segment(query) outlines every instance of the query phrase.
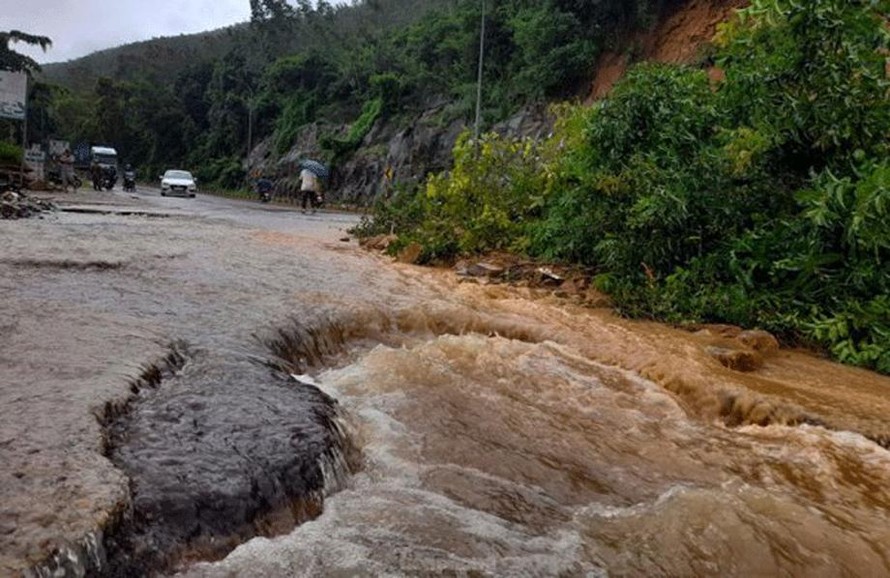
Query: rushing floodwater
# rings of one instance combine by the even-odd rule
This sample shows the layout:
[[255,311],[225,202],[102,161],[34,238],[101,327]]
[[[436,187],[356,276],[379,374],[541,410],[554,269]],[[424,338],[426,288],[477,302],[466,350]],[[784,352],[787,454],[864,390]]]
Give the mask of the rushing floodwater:
[[745,426],[730,430],[714,419],[703,419],[660,385],[594,360],[599,330],[585,331],[585,325],[599,320],[566,316],[567,326],[557,323],[563,313],[544,304],[509,302],[504,306],[474,294],[471,308],[429,302],[405,313],[397,325],[410,330],[439,329],[439,335],[414,331],[395,344],[378,345],[348,364],[313,376],[320,389],[341,401],[352,420],[354,438],[363,452],[364,466],[345,490],[328,499],[323,515],[280,538],[251,540],[221,562],[192,568],[187,576],[455,575],[840,576],[882,575],[890,572],[890,454],[859,435],[806,426]]
[[[189,366],[138,399],[117,434],[115,463],[130,473],[139,506],[139,486],[201,487],[177,464],[206,461],[236,488],[244,469],[293,471],[295,457],[320,454],[339,443],[353,446],[351,476],[344,461],[328,454],[322,472],[307,466],[313,484],[289,489],[278,484],[250,495],[272,514],[303,490],[313,495],[312,510],[267,527],[219,560],[179,565],[180,576],[272,576],[877,576],[890,574],[890,453],[872,439],[886,443],[889,379],[786,351],[767,358],[764,368],[748,375],[725,369],[705,353],[708,338],[651,324],[623,322],[605,311],[583,309],[529,290],[456,283],[452,274],[390,264],[356,249],[247,221],[247,228],[226,232],[172,221],[126,224],[128,239],[145,236],[155,241],[150,255],[115,247],[119,267],[87,272],[104,283],[92,297],[109,311],[125,312],[150,328],[154,339],[185,339],[196,352]],[[56,269],[25,278],[32,298],[60,299],[99,280],[62,285]],[[256,448],[223,468],[210,452]],[[215,426],[214,443],[171,446],[204,432]],[[148,465],[155,455],[175,468],[164,472]],[[325,438],[332,423],[348,442]],[[95,226],[86,216],[73,224]]]

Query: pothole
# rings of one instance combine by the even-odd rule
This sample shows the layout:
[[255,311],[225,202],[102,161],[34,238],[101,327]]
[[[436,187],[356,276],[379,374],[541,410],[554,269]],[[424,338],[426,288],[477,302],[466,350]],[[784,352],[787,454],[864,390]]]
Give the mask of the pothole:
[[65,213],[85,214],[106,215],[129,217],[168,218],[174,216],[168,213],[163,213],[150,211],[140,210],[98,208],[88,207],[60,207],[57,211]]
[[68,271],[102,271],[117,270],[126,266],[125,262],[120,261],[92,260],[80,261],[69,259],[13,259],[0,259],[0,264],[8,265],[13,267],[27,269],[46,269]]

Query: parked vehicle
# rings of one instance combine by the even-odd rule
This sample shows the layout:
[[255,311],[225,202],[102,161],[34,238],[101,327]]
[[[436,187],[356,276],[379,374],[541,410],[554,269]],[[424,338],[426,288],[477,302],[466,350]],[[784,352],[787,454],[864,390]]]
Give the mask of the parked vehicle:
[[[47,182],[57,186],[64,187],[64,184],[62,178],[61,168],[57,165],[51,167],[46,170],[46,178]],[[71,177],[71,181],[69,184],[73,185],[78,190],[82,185],[82,179],[74,172]]]
[[197,182],[190,172],[184,170],[172,169],[167,171],[160,177],[161,191],[161,196],[175,195],[182,196],[195,197],[197,189]]

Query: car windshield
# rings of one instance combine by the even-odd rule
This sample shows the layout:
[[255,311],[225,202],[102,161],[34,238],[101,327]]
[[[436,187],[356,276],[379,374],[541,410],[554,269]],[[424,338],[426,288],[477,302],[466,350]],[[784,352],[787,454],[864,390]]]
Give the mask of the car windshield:
[[173,179],[187,179],[191,180],[193,178],[191,174],[187,171],[173,170],[169,170],[164,174],[164,178]]
[[115,165],[117,161],[116,157],[112,155],[94,154],[93,157],[94,161],[99,164],[111,165]]

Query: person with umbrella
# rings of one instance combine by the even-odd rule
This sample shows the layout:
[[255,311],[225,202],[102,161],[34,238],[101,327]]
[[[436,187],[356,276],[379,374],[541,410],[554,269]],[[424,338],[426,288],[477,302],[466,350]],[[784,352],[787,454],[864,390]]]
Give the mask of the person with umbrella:
[[301,173],[300,171],[302,201],[301,206],[301,212],[306,214],[307,204],[313,214],[316,212],[317,202],[320,192],[320,179],[325,178],[328,174],[327,168],[320,162],[307,159],[300,162]]

